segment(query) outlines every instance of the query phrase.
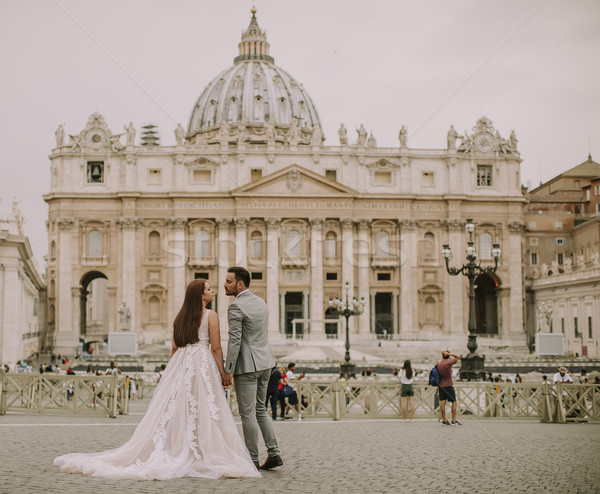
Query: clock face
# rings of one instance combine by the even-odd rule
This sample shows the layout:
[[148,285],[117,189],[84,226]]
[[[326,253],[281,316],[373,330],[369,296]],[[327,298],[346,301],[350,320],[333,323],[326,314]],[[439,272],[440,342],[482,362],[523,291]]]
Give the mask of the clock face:
[[483,133],[476,136],[475,140],[475,144],[478,150],[482,152],[488,152],[492,149],[494,142],[493,137],[489,134]]
[[88,144],[94,147],[101,147],[106,140],[106,135],[100,130],[92,130],[86,134],[86,140]]

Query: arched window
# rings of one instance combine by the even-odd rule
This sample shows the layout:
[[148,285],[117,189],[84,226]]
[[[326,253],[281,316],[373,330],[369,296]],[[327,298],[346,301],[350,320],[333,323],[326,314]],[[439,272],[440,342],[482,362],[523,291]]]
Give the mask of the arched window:
[[388,232],[384,231],[379,231],[376,236],[376,257],[389,257],[390,253],[390,237]]
[[297,230],[291,230],[287,233],[286,254],[291,258],[297,258],[301,256],[301,233]]
[[50,305],[49,307],[48,316],[48,322],[50,323],[54,323],[55,321],[55,309],[54,305]]
[[148,302],[149,306],[149,322],[160,322],[160,299],[156,296],[151,296]]
[[255,259],[262,259],[263,255],[262,250],[263,241],[262,243],[262,233],[259,231],[255,231],[251,233],[250,248],[250,258]]
[[210,238],[209,233],[205,230],[199,230],[195,233],[194,254],[195,257],[208,257],[210,254]]
[[159,257],[160,255],[161,246],[160,233],[156,231],[152,231],[149,235],[149,253],[150,257]]
[[422,257],[424,261],[429,262],[434,261],[435,243],[435,237],[433,233],[427,232],[424,236],[424,240],[422,244]]
[[52,279],[50,282],[49,288],[49,292],[48,296],[51,298],[55,297],[55,281]]
[[492,237],[490,233],[482,232],[479,237],[479,255],[481,259],[491,259],[492,243]]
[[335,259],[337,256],[337,236],[335,232],[331,231],[326,234],[325,247],[325,259]]
[[102,233],[97,230],[91,230],[88,234],[88,257],[95,258],[102,257],[103,253],[102,238]]
[[56,256],[56,245],[55,241],[52,241],[51,244],[50,251],[50,255],[51,259],[54,259]]

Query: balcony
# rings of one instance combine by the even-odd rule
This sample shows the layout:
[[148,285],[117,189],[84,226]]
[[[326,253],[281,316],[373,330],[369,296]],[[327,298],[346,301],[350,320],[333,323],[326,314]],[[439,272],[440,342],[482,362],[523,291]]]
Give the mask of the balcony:
[[216,260],[215,256],[190,256],[188,262],[188,266],[194,268],[207,268],[212,267],[216,265]]
[[82,266],[92,267],[107,266],[108,264],[108,256],[101,256],[97,257],[83,257],[81,263]]
[[285,256],[281,256],[281,267],[305,267],[309,265],[309,261],[308,256],[299,256],[295,257]]
[[389,257],[385,257],[373,256],[371,260],[371,267],[375,269],[394,269],[398,268],[399,264],[399,260],[397,256]]

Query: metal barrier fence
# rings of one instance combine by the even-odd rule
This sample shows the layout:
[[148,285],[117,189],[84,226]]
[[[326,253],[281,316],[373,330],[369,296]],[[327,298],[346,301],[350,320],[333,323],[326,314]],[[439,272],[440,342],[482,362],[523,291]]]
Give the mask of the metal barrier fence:
[[[600,386],[592,384],[551,384],[470,382],[455,384],[459,416],[494,417],[509,419],[536,419],[543,422],[600,421]],[[128,413],[129,384],[126,378],[114,376],[78,376],[22,374],[0,374],[0,416],[8,410],[44,413],[108,414],[112,417]],[[402,410],[399,381],[327,380],[303,380],[295,383],[303,417],[339,419],[348,418],[402,418]],[[436,395],[437,389],[424,383],[414,383],[415,418],[439,418]],[[156,373],[137,373],[130,376],[137,381],[137,397],[151,397],[156,384]],[[226,392],[229,404],[234,415],[239,415],[233,388]]]
[[115,376],[82,376],[47,374],[0,373],[0,416],[9,411],[13,411],[52,414],[87,414],[108,415],[113,418],[120,414],[127,415],[129,411],[129,382],[126,378]]

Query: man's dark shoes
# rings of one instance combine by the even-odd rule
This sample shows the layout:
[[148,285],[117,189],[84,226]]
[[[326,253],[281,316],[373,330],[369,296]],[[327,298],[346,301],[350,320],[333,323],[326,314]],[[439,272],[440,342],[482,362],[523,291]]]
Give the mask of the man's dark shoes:
[[262,470],[269,470],[283,465],[283,461],[281,457],[278,455],[274,456],[268,456],[267,460],[265,462],[260,468]]
[[451,424],[447,421],[442,421],[442,425],[445,426],[450,426]]
[[259,461],[257,460],[253,460],[253,462],[254,464],[258,471],[259,468],[260,469]]

